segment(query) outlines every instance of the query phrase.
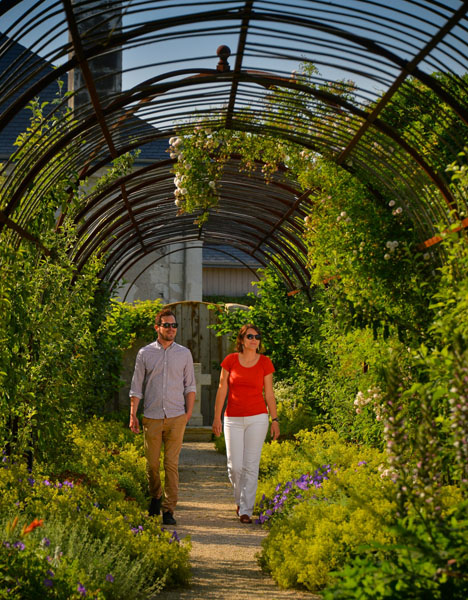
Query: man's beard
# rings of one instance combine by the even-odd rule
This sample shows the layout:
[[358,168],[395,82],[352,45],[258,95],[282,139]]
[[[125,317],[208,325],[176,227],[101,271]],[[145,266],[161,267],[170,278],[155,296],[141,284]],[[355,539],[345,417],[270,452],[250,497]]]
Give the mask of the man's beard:
[[160,337],[165,341],[173,341],[175,337],[175,335],[169,335],[164,331],[159,333]]

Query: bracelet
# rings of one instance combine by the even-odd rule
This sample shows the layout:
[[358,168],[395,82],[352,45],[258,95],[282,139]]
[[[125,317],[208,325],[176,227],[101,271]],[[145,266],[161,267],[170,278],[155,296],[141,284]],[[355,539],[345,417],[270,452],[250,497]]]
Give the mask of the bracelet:
[[279,422],[278,418],[276,418],[278,417],[274,418],[273,417],[272,422],[276,422],[274,421]]

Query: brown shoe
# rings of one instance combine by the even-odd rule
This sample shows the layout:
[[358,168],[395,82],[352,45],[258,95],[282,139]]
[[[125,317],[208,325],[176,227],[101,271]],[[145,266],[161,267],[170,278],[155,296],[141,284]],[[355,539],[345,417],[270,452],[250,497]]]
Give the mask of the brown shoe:
[[252,520],[248,515],[244,514],[242,515],[241,515],[239,519],[241,523],[248,524],[252,523]]

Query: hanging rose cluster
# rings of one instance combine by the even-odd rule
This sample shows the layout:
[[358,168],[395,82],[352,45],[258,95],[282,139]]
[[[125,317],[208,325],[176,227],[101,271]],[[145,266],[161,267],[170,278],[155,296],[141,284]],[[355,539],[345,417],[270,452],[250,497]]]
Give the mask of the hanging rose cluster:
[[173,168],[175,191],[174,189],[175,203],[179,210],[179,214],[201,212],[195,222],[200,225],[208,219],[208,212],[210,208],[217,206],[219,200],[218,195],[218,187],[226,157],[220,150],[224,143],[218,133],[213,133],[209,127],[198,125],[191,130],[169,139],[169,153],[171,158],[176,160]]
[[[169,151],[171,159],[183,160],[183,155],[181,150],[182,138],[175,136],[169,139]],[[175,189],[174,193],[176,206],[180,208],[183,204],[183,196],[187,194],[187,189],[182,186],[183,182],[183,176],[179,177],[177,175],[174,179]]]

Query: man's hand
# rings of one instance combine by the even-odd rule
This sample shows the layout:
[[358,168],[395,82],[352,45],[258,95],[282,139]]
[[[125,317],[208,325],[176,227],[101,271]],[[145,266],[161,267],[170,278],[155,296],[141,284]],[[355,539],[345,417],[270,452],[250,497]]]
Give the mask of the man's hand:
[[192,415],[192,411],[188,412],[186,414],[186,423],[188,423]]
[[129,428],[130,426],[131,431],[135,433],[136,434],[140,433],[140,426],[139,421],[136,415],[131,414],[130,417]]

